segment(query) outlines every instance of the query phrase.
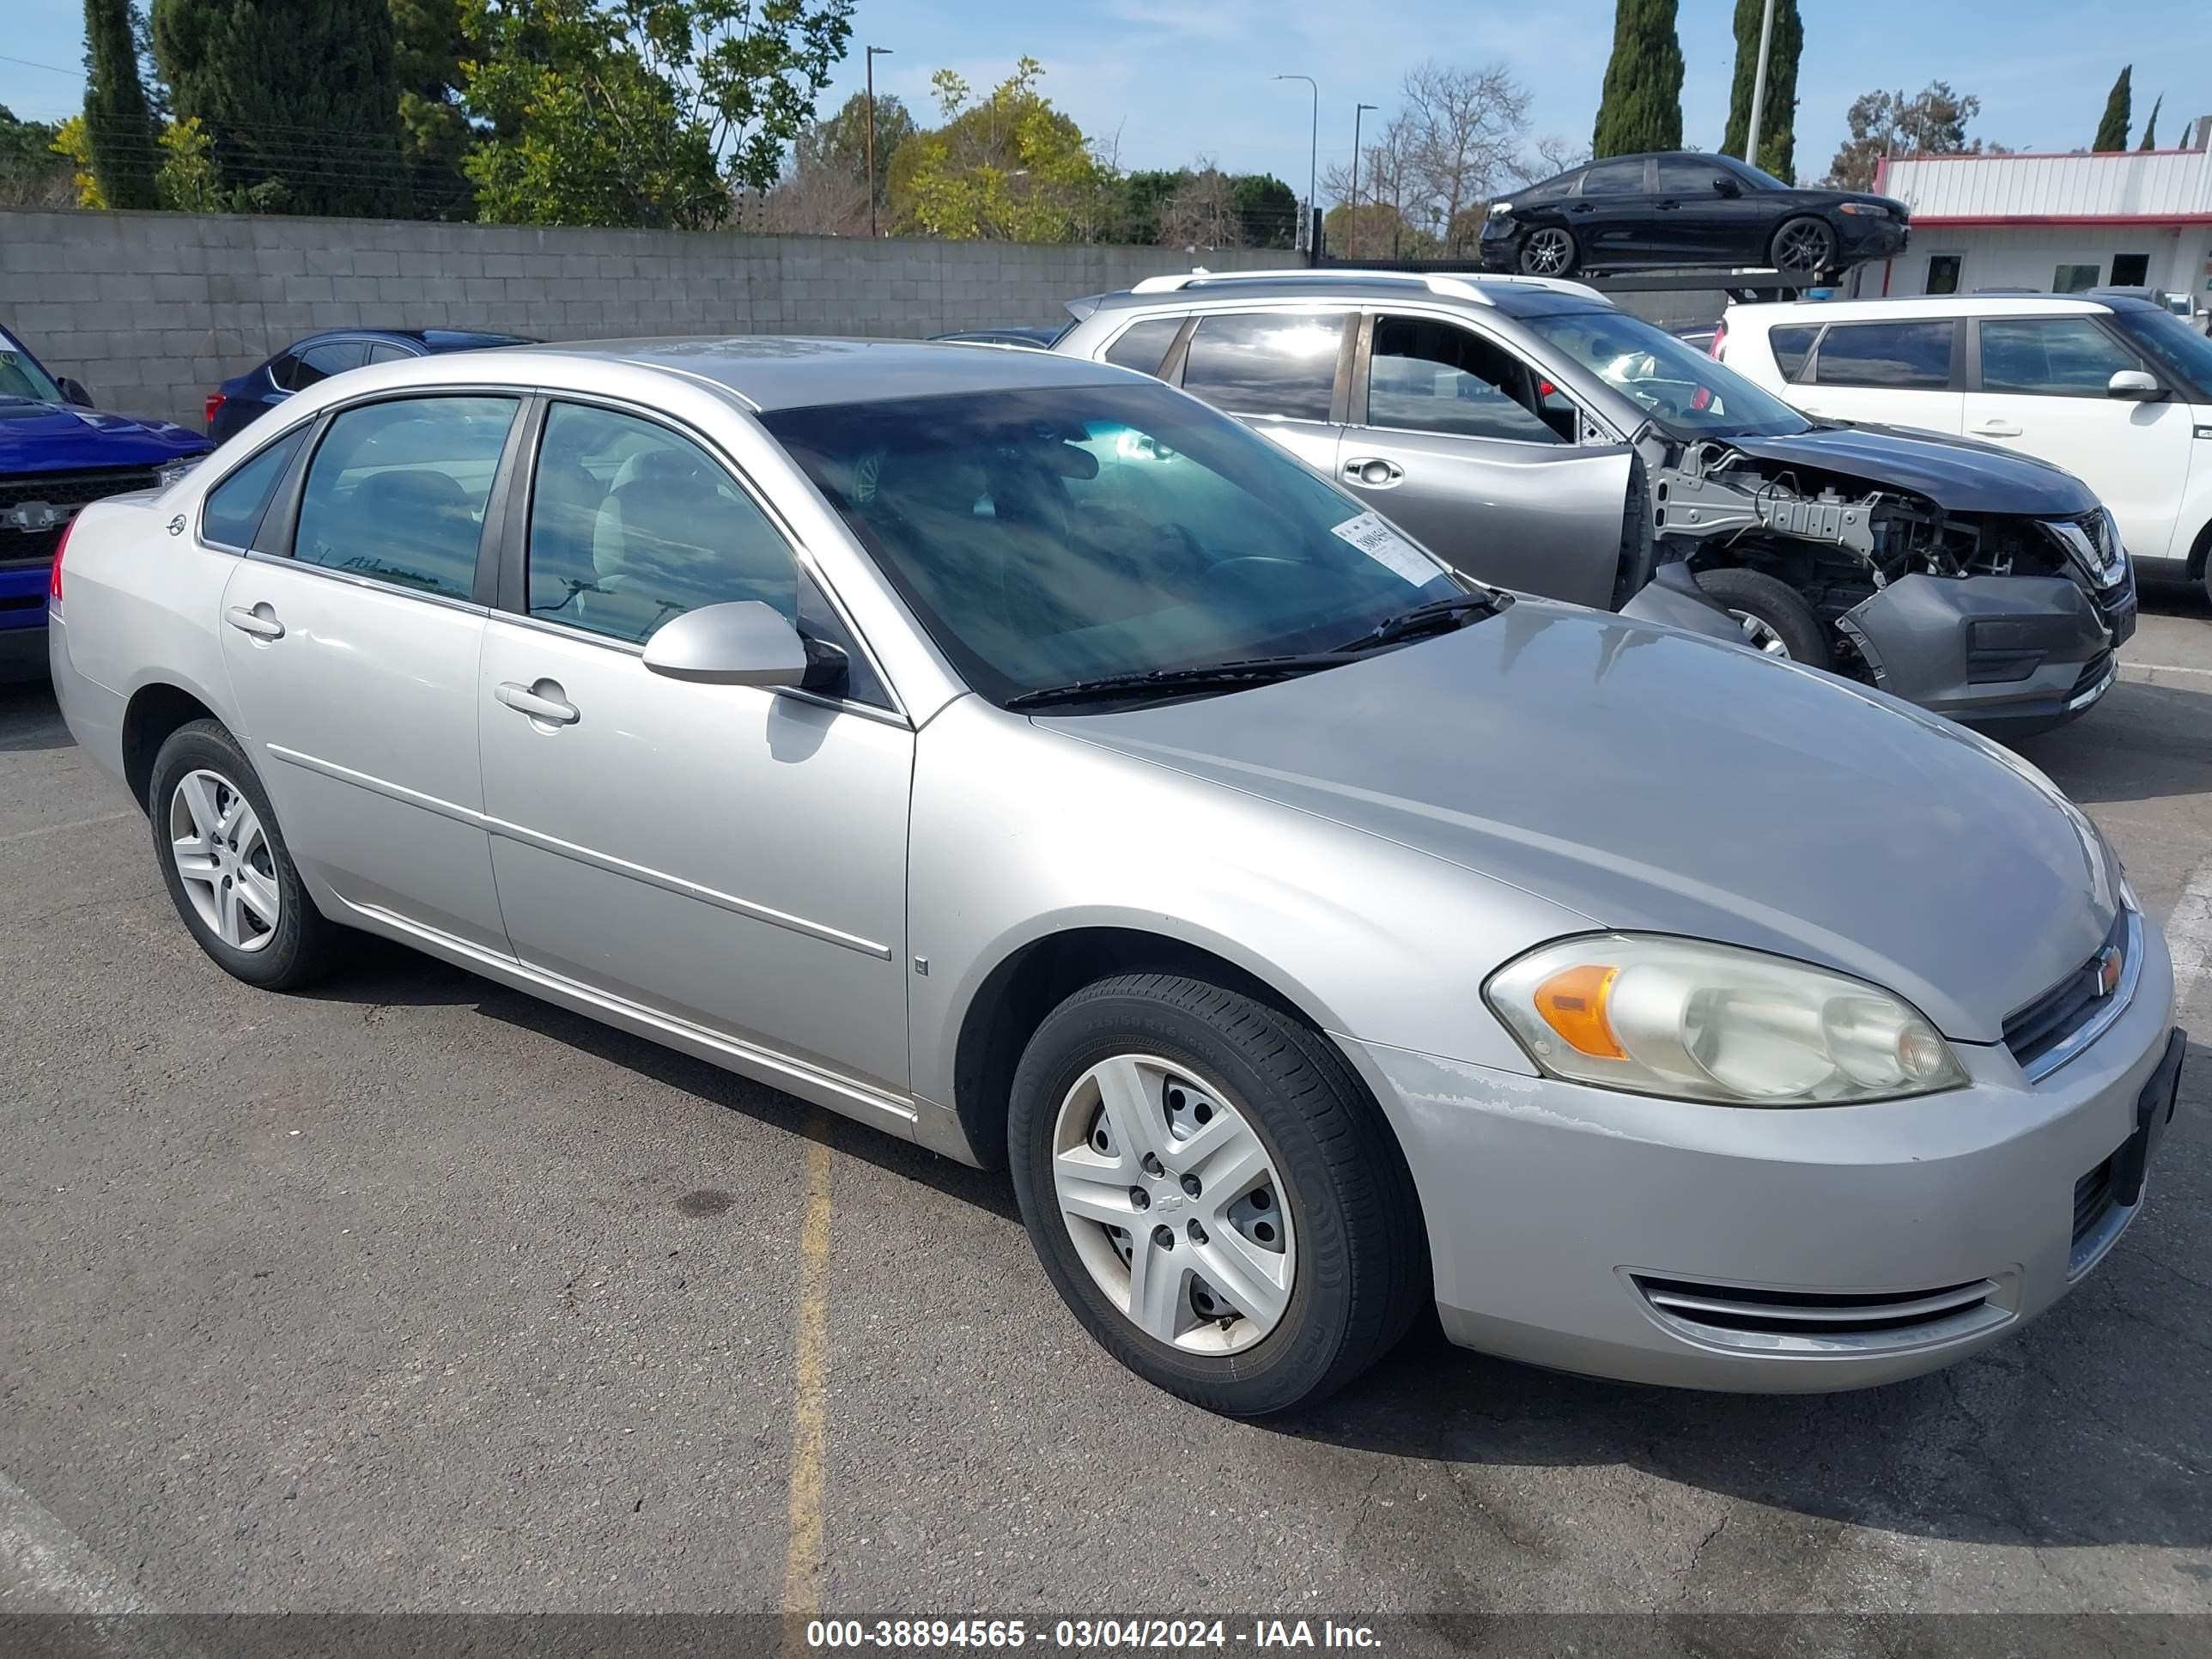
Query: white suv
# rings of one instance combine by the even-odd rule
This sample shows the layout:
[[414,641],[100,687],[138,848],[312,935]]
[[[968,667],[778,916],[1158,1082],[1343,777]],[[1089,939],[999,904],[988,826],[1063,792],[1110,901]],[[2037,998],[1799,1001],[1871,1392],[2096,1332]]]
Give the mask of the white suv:
[[1712,354],[1816,419],[1919,428],[1975,439],[2045,459],[2081,477],[2113,514],[2127,550],[2145,575],[2203,579],[2212,542],[2212,343],[2163,307],[2135,299],[2054,295],[1966,296],[1735,306],[1726,314]]

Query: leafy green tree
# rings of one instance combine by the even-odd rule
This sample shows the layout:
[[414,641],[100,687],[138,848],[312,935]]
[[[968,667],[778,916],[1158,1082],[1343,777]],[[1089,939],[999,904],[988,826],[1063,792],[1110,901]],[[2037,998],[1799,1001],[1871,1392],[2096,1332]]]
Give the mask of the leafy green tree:
[[131,0],[85,0],[86,62],[85,124],[92,167],[106,204],[115,208],[150,209],[159,205],[155,178],[158,165],[155,123],[140,75]]
[[479,217],[490,222],[709,228],[733,211],[733,190],[766,191],[777,181],[788,146],[811,121],[813,102],[847,49],[853,0],[463,0],[463,24],[474,53],[462,66],[467,112],[489,125],[465,164],[478,191]]
[[1113,233],[1116,240],[1133,245],[1153,245],[1160,241],[1160,215],[1163,205],[1188,182],[1192,175],[1188,168],[1137,170],[1121,177],[1117,185],[1118,206]]
[[1885,157],[1971,153],[2005,154],[2002,147],[1966,137],[1966,125],[1980,112],[1979,99],[1972,94],[1956,94],[1948,82],[1937,81],[1911,98],[1900,91],[1877,91],[1861,95],[1850,107],[1846,118],[1849,137],[1833,157],[1826,183],[1836,188],[1856,191],[1871,190],[1879,162]]
[[[1768,71],[1756,164],[1786,182],[1794,182],[1794,118],[1797,103],[1796,83],[1803,43],[1803,27],[1797,0],[1777,0],[1768,54]],[[1729,113],[1722,148],[1729,155],[1745,155],[1765,0],[1735,0],[1735,28],[1737,48]]]
[[402,153],[408,167],[415,213],[425,218],[462,220],[475,216],[474,190],[462,167],[474,135],[460,102],[461,63],[471,49],[462,30],[460,0],[389,0],[394,33],[394,75],[399,88],[398,111]]
[[1606,73],[1592,147],[1595,157],[1680,149],[1682,137],[1680,94],[1685,64],[1676,29],[1677,0],[1618,0],[1613,47]]
[[59,130],[56,124],[20,119],[5,105],[0,105],[0,207],[43,208],[70,205],[75,199],[70,167],[55,146]]
[[1287,184],[1267,174],[1237,176],[1231,180],[1231,199],[1241,222],[1243,245],[1252,247],[1288,249],[1297,243],[1298,204],[1296,194]]
[[1036,59],[1024,57],[1009,78],[979,101],[957,72],[942,69],[932,78],[942,125],[909,138],[892,158],[890,185],[895,221],[904,228],[953,238],[1043,242],[1091,240],[1113,218],[1115,204],[1111,170],[1100,162],[1077,124],[1036,89],[1044,69]]
[[2162,94],[2154,101],[2153,109],[2147,121],[2139,149],[2144,151],[2153,150],[2156,148],[2155,137],[2158,117],[2162,108]]
[[871,189],[878,207],[887,200],[891,156],[920,129],[902,100],[892,94],[879,94],[874,98],[873,178],[870,178],[869,107],[866,93],[854,93],[834,114],[802,131],[794,145],[793,163],[796,173],[814,171],[841,182],[860,198],[858,216],[864,221]]
[[2112,89],[2092,147],[2094,152],[2124,151],[2128,147],[2128,137],[2131,118],[2131,68],[2130,64],[2123,68]]
[[411,199],[399,145],[392,20],[387,0],[155,0],[153,39],[179,120],[198,120],[206,137],[219,185],[227,199],[248,199],[301,213],[403,217]]

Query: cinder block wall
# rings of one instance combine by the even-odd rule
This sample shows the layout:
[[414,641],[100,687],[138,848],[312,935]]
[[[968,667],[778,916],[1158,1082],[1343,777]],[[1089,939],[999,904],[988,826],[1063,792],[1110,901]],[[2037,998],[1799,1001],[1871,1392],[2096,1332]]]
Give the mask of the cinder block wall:
[[[0,317],[52,371],[82,380],[105,407],[200,425],[205,392],[305,333],[336,326],[483,327],[553,340],[758,332],[917,337],[967,326],[1060,322],[1062,301],[1190,266],[1190,256],[1169,248],[755,236],[730,234],[539,228],[295,217],[83,211],[0,211]],[[1212,269],[1255,268],[1294,263],[1294,254],[1221,251],[1203,257]]]

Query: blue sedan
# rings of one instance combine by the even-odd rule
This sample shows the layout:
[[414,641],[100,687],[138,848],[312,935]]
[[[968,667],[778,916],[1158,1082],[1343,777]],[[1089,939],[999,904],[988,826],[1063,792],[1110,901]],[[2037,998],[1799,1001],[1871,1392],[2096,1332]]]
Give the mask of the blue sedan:
[[208,435],[221,444],[269,409],[335,374],[366,364],[450,352],[536,343],[526,337],[495,332],[441,329],[407,330],[341,329],[306,336],[252,369],[222,383],[206,400],[204,415]]

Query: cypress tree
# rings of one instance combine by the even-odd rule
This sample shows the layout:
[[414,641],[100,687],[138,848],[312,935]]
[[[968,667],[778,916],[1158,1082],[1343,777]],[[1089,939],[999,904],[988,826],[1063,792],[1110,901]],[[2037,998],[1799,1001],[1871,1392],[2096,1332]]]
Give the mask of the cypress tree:
[[2153,109],[2147,121],[2140,147],[2144,152],[2156,149],[2155,136],[2157,121],[2162,105],[2162,94],[2154,102]]
[[399,139],[394,31],[388,0],[155,0],[153,36],[179,120],[198,117],[209,137],[220,183],[228,195],[252,204],[311,214],[402,216],[408,213],[411,192]]
[[1607,70],[1593,143],[1595,157],[1680,149],[1682,131],[1680,100],[1684,62],[1676,31],[1677,0],[1618,0],[1613,48]]
[[149,209],[160,205],[155,180],[160,158],[153,117],[139,71],[130,0],[85,0],[87,82],[84,106],[85,129],[91,153],[91,169],[107,206],[120,209]]
[[2092,147],[2095,152],[2124,151],[2128,146],[2128,136],[2131,116],[2131,69],[2130,65],[2123,68],[2112,90]]
[[[1798,68],[1803,45],[1803,27],[1797,0],[1777,0],[1768,58],[1768,75],[1761,118],[1762,131],[1754,164],[1787,182],[1794,182],[1794,126]],[[1730,109],[1722,149],[1729,155],[1744,156],[1762,27],[1765,0],[1737,0],[1734,21],[1737,46]]]

